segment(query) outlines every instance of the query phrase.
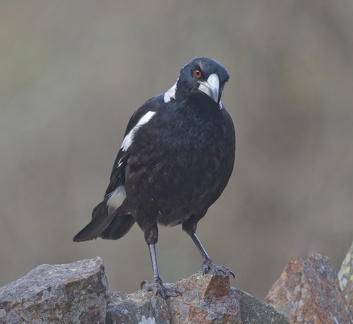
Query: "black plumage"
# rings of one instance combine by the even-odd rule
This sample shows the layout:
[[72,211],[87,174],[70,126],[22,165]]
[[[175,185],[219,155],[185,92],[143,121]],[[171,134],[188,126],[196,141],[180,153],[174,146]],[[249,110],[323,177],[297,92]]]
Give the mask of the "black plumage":
[[227,184],[233,169],[235,153],[235,133],[231,118],[220,100],[224,86],[230,76],[221,64],[210,58],[201,57],[194,59],[181,69],[179,77],[175,85],[165,93],[154,97],[143,104],[132,116],[127,127],[122,145],[115,160],[110,179],[103,201],[94,208],[91,222],[74,237],[75,242],[89,240],[99,237],[106,239],[118,239],[125,235],[135,222],[139,225],[149,246],[154,274],[154,283],[145,285],[165,298],[175,294],[164,287],[158,271],[155,248],[158,238],[158,224],[170,226],[181,224],[184,231],[190,235],[203,257],[203,271],[207,272],[215,267],[196,235],[197,222],[206,214],[208,209],[219,197]]

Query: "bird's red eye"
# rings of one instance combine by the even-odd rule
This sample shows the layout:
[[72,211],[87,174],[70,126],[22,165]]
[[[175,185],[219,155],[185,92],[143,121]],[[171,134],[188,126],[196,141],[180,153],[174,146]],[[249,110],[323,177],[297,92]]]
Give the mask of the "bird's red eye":
[[194,72],[193,73],[194,77],[196,77],[198,79],[202,76],[202,72],[200,70],[196,69],[192,71]]

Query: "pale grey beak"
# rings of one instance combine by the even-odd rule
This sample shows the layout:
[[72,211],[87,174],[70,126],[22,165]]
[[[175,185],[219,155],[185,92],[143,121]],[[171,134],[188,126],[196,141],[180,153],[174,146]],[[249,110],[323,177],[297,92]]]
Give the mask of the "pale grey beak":
[[218,103],[219,99],[219,78],[217,74],[213,73],[208,77],[207,81],[199,81],[200,84],[198,89],[206,94],[217,103]]

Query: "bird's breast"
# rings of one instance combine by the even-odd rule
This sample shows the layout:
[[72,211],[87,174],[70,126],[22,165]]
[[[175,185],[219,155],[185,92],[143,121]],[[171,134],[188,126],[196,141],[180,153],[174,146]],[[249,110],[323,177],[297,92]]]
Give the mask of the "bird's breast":
[[131,202],[146,215],[151,213],[151,217],[155,217],[159,223],[166,225],[176,225],[192,215],[205,210],[217,199],[224,188],[230,174],[228,165],[233,163],[233,154],[226,153],[235,149],[232,145],[232,139],[228,138],[221,123],[216,120],[199,120],[192,122],[188,119],[183,121],[170,119],[169,125],[164,122],[159,126],[141,128],[141,132],[136,133],[133,143],[130,148],[130,156],[127,166],[125,178],[126,195]]

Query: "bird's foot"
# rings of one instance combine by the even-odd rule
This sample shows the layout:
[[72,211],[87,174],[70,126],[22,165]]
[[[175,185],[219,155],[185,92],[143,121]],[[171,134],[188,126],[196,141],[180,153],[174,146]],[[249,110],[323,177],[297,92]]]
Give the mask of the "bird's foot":
[[227,276],[233,276],[234,279],[235,277],[235,276],[233,272],[228,268],[222,265],[214,264],[211,259],[205,259],[202,265],[202,270],[203,274],[206,274],[212,272],[213,275],[215,275],[220,272]]
[[160,278],[153,282],[145,281],[145,280],[141,282],[141,289],[145,289],[148,291],[153,291],[154,295],[158,295],[162,297],[165,300],[170,297],[175,297],[183,295],[177,290],[166,288],[163,283],[161,279]]

